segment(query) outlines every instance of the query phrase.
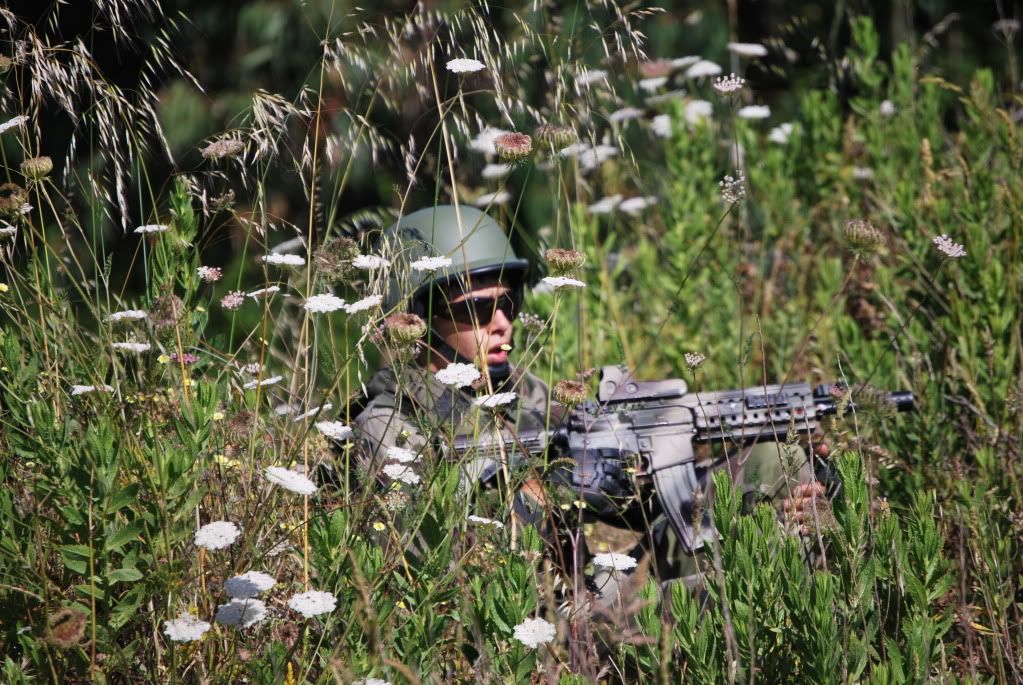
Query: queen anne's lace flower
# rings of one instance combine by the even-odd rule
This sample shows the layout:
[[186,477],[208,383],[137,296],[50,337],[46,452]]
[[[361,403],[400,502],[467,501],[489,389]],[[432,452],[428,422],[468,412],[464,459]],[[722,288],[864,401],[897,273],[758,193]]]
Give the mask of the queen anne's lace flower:
[[720,75],[722,72],[722,68],[714,62],[703,60],[699,60],[687,69],[685,74],[687,78],[693,78],[691,79]]
[[245,294],[240,291],[232,291],[223,297],[220,301],[221,306],[226,310],[231,311],[239,308],[244,302]]
[[477,197],[473,202],[474,205],[480,207],[486,207],[490,205],[498,205],[505,204],[511,200],[511,193],[502,190],[483,194]]
[[265,296],[272,295],[280,291],[280,287],[275,285],[267,287],[258,289],[247,294],[247,296],[254,299],[261,296]]
[[613,123],[621,123],[640,118],[643,114],[642,110],[632,107],[626,107],[615,111],[608,116],[608,120]]
[[419,458],[418,454],[412,450],[397,446],[391,446],[387,448],[386,454],[387,460],[392,460],[401,464],[407,464],[416,462]]
[[424,257],[414,261],[410,265],[413,270],[421,272],[431,272],[448,267],[452,264],[452,259],[445,256],[435,256],[433,257]]
[[266,618],[267,613],[265,604],[260,600],[234,598],[229,603],[219,606],[215,616],[215,621],[224,625],[237,626],[244,628],[252,626]]
[[77,396],[90,393],[97,391],[110,392],[114,391],[113,387],[106,385],[97,386],[93,385],[71,385],[71,396]]
[[333,405],[330,403],[326,403],[318,407],[306,411],[294,417],[293,421],[298,422],[309,417],[318,415],[331,409]]
[[282,467],[270,466],[265,469],[265,473],[267,480],[287,490],[306,496],[314,494],[318,487],[305,475]]
[[447,62],[446,69],[454,73],[471,73],[480,71],[485,69],[485,64],[479,60],[466,58],[456,58]]
[[966,255],[964,246],[956,243],[946,235],[942,235],[935,237],[932,241],[938,250],[946,256],[953,259],[960,258]]
[[283,380],[283,376],[274,376],[260,380],[256,379],[248,382],[243,385],[243,389],[253,389],[260,386],[266,386],[275,384]]
[[130,352],[139,354],[147,351],[151,349],[151,345],[149,343],[127,342],[116,342],[112,344],[113,349]]
[[740,108],[737,113],[737,117],[744,119],[753,120],[765,119],[769,117],[771,113],[770,108],[765,105],[751,105]]
[[466,519],[470,522],[479,525],[491,526],[497,528],[504,528],[504,523],[500,521],[476,515],[469,515]]
[[106,322],[117,322],[125,320],[138,320],[145,319],[148,315],[146,311],[140,310],[125,310],[123,311],[113,312],[105,317]]
[[368,270],[383,268],[390,266],[390,261],[382,257],[374,255],[359,255],[352,261],[352,265],[356,268]]
[[719,77],[713,84],[713,88],[722,96],[733,95],[741,91],[745,84],[745,79],[733,73],[726,77]]
[[169,227],[163,224],[151,224],[139,226],[133,230],[135,234],[149,234],[160,233],[168,231]]
[[309,591],[292,596],[287,603],[291,608],[305,617],[309,618],[334,611],[337,605],[337,601],[334,595],[328,592],[318,591]]
[[783,145],[788,143],[789,138],[794,130],[794,124],[790,122],[786,122],[772,129],[768,136],[768,140],[774,143]]
[[183,614],[176,619],[165,621],[163,627],[163,632],[171,641],[178,642],[189,642],[198,640],[211,628],[211,624],[201,620],[189,614]]
[[637,214],[643,210],[657,203],[658,198],[654,196],[647,196],[645,197],[634,197],[623,200],[616,208],[621,212],[632,215]]
[[554,640],[556,634],[556,630],[554,625],[540,618],[528,619],[514,627],[514,638],[521,642],[529,648],[535,648],[542,644],[548,643]]
[[741,171],[737,171],[737,178],[727,174],[719,184],[721,199],[726,204],[734,204],[741,201],[745,196],[745,177]]
[[542,282],[555,290],[563,288],[583,288],[587,285],[582,281],[570,277],[550,276],[542,279]]
[[501,392],[493,394],[478,397],[473,400],[473,405],[488,408],[493,408],[511,403],[515,400],[517,396],[515,392]]
[[305,258],[299,255],[272,253],[271,254],[265,255],[262,258],[265,263],[276,265],[297,266],[303,266],[305,263]]
[[343,299],[331,294],[317,294],[309,297],[306,301],[303,306],[306,310],[312,313],[329,313],[346,307],[346,303]]
[[381,295],[372,295],[350,304],[346,304],[344,308],[348,314],[355,314],[359,312],[371,309],[380,305],[383,299]]
[[731,42],[727,44],[727,49],[733,54],[743,57],[762,57],[768,54],[767,48],[761,44],[755,43],[749,43]]
[[420,476],[414,472],[411,468],[403,464],[385,464],[382,468],[383,473],[392,480],[401,482],[410,485],[418,485],[421,481]]
[[631,556],[619,553],[601,553],[595,555],[592,560],[594,566],[618,571],[622,571],[632,569],[637,566],[637,560]]
[[482,177],[489,180],[506,177],[514,167],[510,164],[502,163],[500,164],[488,164],[482,169],[481,174]]
[[616,195],[605,197],[590,205],[587,209],[592,214],[606,214],[610,213],[616,209],[623,199],[622,195]]
[[357,681],[352,685],[392,685],[392,682],[377,678],[367,678],[362,680]]
[[436,372],[435,376],[437,380],[446,385],[457,387],[466,387],[480,378],[480,373],[474,365],[463,363],[451,363],[443,369]]
[[224,586],[227,597],[244,599],[253,598],[259,594],[269,590],[275,586],[277,582],[273,576],[259,571],[250,571],[227,579]]
[[642,79],[638,82],[639,88],[649,93],[655,92],[668,83],[668,76],[656,76],[648,78]]
[[713,115],[713,104],[705,100],[694,100],[687,103],[685,107],[685,115],[687,123],[691,124],[695,124],[708,119]]
[[673,131],[671,116],[667,114],[661,114],[653,117],[651,121],[651,129],[655,136],[662,138],[670,138]]
[[706,358],[704,354],[696,352],[686,352],[684,355],[685,362],[687,366],[691,371],[695,371],[704,362]]
[[315,424],[316,428],[326,437],[332,440],[341,441],[346,440],[352,436],[353,432],[350,427],[339,421],[320,421]]
[[225,521],[216,521],[203,526],[195,533],[194,542],[197,546],[203,547],[209,550],[216,550],[228,547],[239,537],[240,531],[237,525],[231,522]]

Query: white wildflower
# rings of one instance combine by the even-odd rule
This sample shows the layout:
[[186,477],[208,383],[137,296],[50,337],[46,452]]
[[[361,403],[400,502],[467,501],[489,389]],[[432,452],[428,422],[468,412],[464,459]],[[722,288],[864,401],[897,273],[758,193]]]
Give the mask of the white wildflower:
[[283,380],[283,376],[277,375],[279,376],[274,376],[260,380],[256,379],[248,382],[243,385],[243,389],[251,389],[262,386],[266,386],[275,384]]
[[767,56],[768,52],[766,47],[757,43],[751,43],[731,42],[727,44],[727,48],[731,53],[741,57],[749,57],[754,58]]
[[299,255],[272,253],[263,256],[262,259],[265,263],[275,265],[296,266],[303,266],[305,263],[305,258]]
[[247,294],[248,297],[255,299],[261,296],[269,296],[279,292],[281,288],[275,285],[273,286],[269,286],[264,288],[258,289]]
[[640,118],[644,112],[634,107],[625,107],[611,113],[608,117],[608,120],[613,123],[617,123],[626,122],[631,120]]
[[163,625],[163,632],[172,642],[189,642],[198,640],[211,628],[211,624],[186,613],[181,615],[176,619],[165,621]]
[[932,240],[937,249],[946,256],[953,259],[962,257],[966,255],[964,246],[956,243],[946,235],[942,234]]
[[267,591],[274,587],[277,583],[276,579],[271,575],[258,571],[250,571],[227,579],[224,585],[227,596],[231,598],[247,599],[256,597],[260,593]]
[[698,56],[684,56],[686,57],[676,58],[669,61],[673,69],[682,69],[688,67],[701,61],[702,58]]
[[637,566],[637,560],[630,555],[618,553],[601,553],[595,555],[592,560],[594,566],[618,571],[622,571],[632,569]]
[[668,82],[668,76],[658,76],[643,79],[638,82],[639,88],[649,93],[654,93]]
[[71,396],[78,396],[98,391],[107,392],[113,392],[114,388],[108,385],[102,385],[98,386],[92,385],[71,385]]
[[368,270],[383,268],[390,266],[390,261],[382,257],[374,255],[359,255],[352,261],[352,265],[356,268]]
[[694,100],[687,103],[685,107],[685,115],[686,119],[689,124],[695,124],[708,119],[713,115],[713,103],[703,100]]
[[894,104],[891,100],[886,99],[880,103],[879,108],[879,113],[882,117],[887,118],[894,116],[896,112],[896,108]]
[[732,73],[725,77],[721,77],[714,81],[713,86],[714,90],[723,96],[728,96],[733,95],[742,90],[746,82],[743,78]]
[[389,446],[386,451],[386,457],[388,460],[392,460],[400,464],[408,464],[413,463],[419,460],[420,455],[409,449],[397,446]]
[[588,212],[592,214],[608,214],[615,210],[622,201],[624,197],[616,194],[616,195],[605,197],[588,206]]
[[568,277],[550,276],[542,279],[542,283],[556,290],[558,289],[570,287],[575,288],[583,288],[587,285],[582,281]]
[[268,481],[290,491],[301,495],[308,496],[314,494],[317,490],[317,486],[305,475],[282,467],[270,466],[265,468],[265,475]]
[[723,71],[721,67],[715,63],[707,60],[699,60],[687,69],[685,76],[692,79],[716,76],[720,75]]
[[315,616],[331,612],[336,608],[337,601],[334,595],[328,592],[314,590],[294,595],[288,601],[288,606],[306,618],[311,618]]
[[603,80],[606,84],[607,72],[602,70],[585,70],[575,77],[575,81],[577,85],[586,87]]
[[485,179],[491,180],[505,177],[510,173],[513,168],[511,164],[501,163],[497,164],[488,164],[481,170],[481,176]]
[[150,350],[152,346],[148,343],[128,342],[116,342],[112,344],[113,349],[131,352],[139,354]]
[[495,144],[495,139],[509,132],[508,131],[496,128],[486,128],[476,138],[469,142],[469,148],[487,155],[495,155],[497,152]]
[[320,421],[315,424],[316,428],[326,437],[332,440],[341,441],[346,440],[353,435],[353,430],[342,422],[338,421]]
[[654,196],[649,196],[645,197],[634,197],[623,200],[618,206],[617,209],[622,212],[627,214],[634,215],[651,206],[657,203],[658,198]]
[[446,385],[457,387],[466,387],[480,378],[480,373],[474,365],[465,363],[452,363],[436,372],[435,376],[437,380]]
[[517,395],[515,392],[500,392],[492,394],[478,397],[473,400],[473,405],[486,408],[493,408],[511,403],[516,399]]
[[241,367],[242,372],[251,375],[258,375],[262,369],[262,365],[257,362],[252,362],[247,364],[246,364]]
[[783,145],[788,143],[789,138],[794,130],[794,123],[788,122],[773,128],[768,135],[768,141]]
[[147,234],[160,233],[168,231],[169,227],[163,224],[151,224],[139,226],[133,230],[135,234]]
[[0,125],[0,134],[2,134],[13,128],[21,128],[30,118],[24,115],[20,115],[8,120]]
[[852,170],[852,177],[857,180],[869,180],[874,178],[874,171],[871,167],[855,166]]
[[333,405],[330,403],[326,403],[318,407],[308,410],[305,412],[296,416],[293,420],[296,422],[300,421],[311,416],[315,416],[325,412],[331,409]]
[[447,62],[446,67],[447,70],[457,74],[478,72],[486,68],[485,64],[479,60],[467,58],[456,58]]
[[350,304],[346,304],[344,308],[348,314],[355,314],[359,312],[371,309],[379,306],[383,299],[381,295],[372,295]]
[[425,272],[431,272],[451,266],[453,260],[449,257],[443,256],[436,256],[434,257],[423,257],[412,262],[410,266],[414,271]]
[[421,481],[421,477],[410,468],[404,464],[385,464],[382,468],[383,473],[390,479],[410,485],[418,485]]
[[514,638],[521,642],[529,648],[535,648],[542,644],[545,644],[553,641],[556,635],[556,629],[554,625],[543,619],[538,618],[534,619],[528,619],[514,627]]
[[14,237],[19,229],[7,222],[3,222],[0,225],[0,238]]
[[702,365],[706,358],[704,354],[696,352],[686,352],[684,355],[685,362],[688,368],[692,371],[694,371]]
[[737,177],[734,178],[730,175],[726,175],[723,180],[719,183],[721,200],[726,204],[734,204],[742,200],[745,196],[745,178],[742,171],[736,171]]
[[511,194],[508,192],[503,190],[490,193],[486,193],[479,196],[473,201],[474,206],[485,207],[489,205],[499,205],[507,203],[511,198]]
[[215,617],[215,621],[224,625],[235,626],[246,628],[258,623],[266,618],[267,613],[265,604],[261,600],[236,598],[227,603],[218,607]]
[[736,114],[740,118],[750,120],[756,120],[765,119],[769,117],[771,113],[769,107],[764,105],[751,105],[740,108]]
[[331,294],[317,294],[309,297],[303,305],[304,309],[312,313],[330,313],[346,307],[347,305],[343,299]]
[[597,145],[592,147],[584,143],[577,143],[566,146],[559,153],[564,157],[576,157],[581,167],[585,170],[591,170],[595,168],[605,161],[617,155],[620,151],[615,146],[604,144]]
[[651,130],[657,137],[664,138],[670,138],[672,135],[672,121],[670,115],[666,114],[655,115],[651,122]]
[[483,517],[476,515],[470,515],[466,518],[469,522],[481,525],[492,526],[498,528],[504,528],[504,523],[500,521]]
[[217,282],[222,278],[223,274],[222,269],[218,267],[200,266],[197,270],[197,274],[200,279],[205,282]]
[[148,316],[146,311],[140,310],[124,310],[109,314],[105,317],[105,321],[110,322],[118,322],[124,320],[137,320],[144,319]]
[[205,548],[209,550],[216,550],[225,548],[231,545],[240,535],[240,530],[236,524],[226,521],[216,521],[203,526],[195,533],[194,542],[197,546]]
[[30,213],[34,208],[33,206],[27,203],[23,203],[16,211],[18,215],[26,215]]

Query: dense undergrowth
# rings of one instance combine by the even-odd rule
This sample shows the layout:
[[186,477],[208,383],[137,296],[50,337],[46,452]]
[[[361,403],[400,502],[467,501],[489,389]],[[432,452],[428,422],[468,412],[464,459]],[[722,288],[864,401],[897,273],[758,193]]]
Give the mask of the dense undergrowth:
[[[928,73],[927,56],[903,46],[883,57],[870,21],[856,18],[844,75],[854,95],[842,99],[828,86],[802,92],[791,128],[737,115],[757,94],[719,95],[708,78],[685,78],[687,66],[646,65],[689,93],[645,101],[637,65],[643,14],[602,6],[570,31],[543,10],[525,14],[519,43],[486,34],[486,12],[419,13],[346,45],[327,39],[319,77],[293,100],[260,92],[237,128],[203,144],[204,166],[161,193],[146,184],[145,157],[162,124],[144,98],[103,88],[85,56],[13,44],[8,98],[3,137],[4,162],[0,363],[0,665],[3,682],[394,682],[805,682],[826,683],[1019,682],[1023,669],[1020,585],[1021,510],[1023,213],[1018,95],[1001,92],[990,70],[957,84]],[[362,311],[317,314],[302,306],[311,296],[333,292],[351,302],[379,294],[387,275],[351,265],[393,213],[347,211],[338,201],[351,169],[391,150],[409,173],[393,207],[423,184],[444,201],[508,189],[512,200],[482,203],[511,226],[528,198],[549,204],[549,225],[518,237],[523,245],[572,247],[586,255],[580,290],[535,291],[526,304],[535,321],[521,328],[517,362],[552,381],[624,361],[642,378],[687,377],[693,389],[708,390],[796,379],[912,389],[918,411],[895,417],[882,406],[830,424],[821,436],[844,487],[807,536],[794,535],[767,505],[747,515],[725,480],[718,483],[714,514],[722,538],[703,594],[648,579],[621,605],[602,613],[554,573],[533,531],[512,525],[501,497],[466,500],[455,463],[432,463],[424,480],[384,490],[323,486],[307,497],[267,480],[270,465],[312,474],[320,463],[343,463],[316,423],[351,420],[350,408],[389,338],[377,332],[389,313],[370,299]],[[493,154],[468,145],[489,124],[531,133],[544,121],[571,125],[580,141],[573,156],[540,143],[526,160],[483,181],[480,170]],[[17,103],[72,108],[93,148],[59,175],[29,164],[41,133]],[[228,578],[255,569],[276,578],[251,628],[215,622]],[[309,216],[297,226],[274,214],[260,179],[289,162],[308,190]],[[393,141],[374,127],[376,108],[399,108],[398,92],[414,92],[434,125],[424,140]],[[603,78],[583,73],[566,47],[601,37],[611,46]],[[555,624],[557,639],[534,649],[513,637],[515,626],[535,616]],[[233,521],[241,536],[219,550],[196,546],[196,530],[213,521]],[[443,68],[467,34],[486,75],[458,77]],[[196,641],[174,641],[165,624],[187,614],[213,625]],[[203,250],[229,233],[244,236],[230,264],[206,264]],[[309,618],[292,599],[309,590],[331,593],[337,606]],[[341,82],[354,105],[342,114],[324,107],[324,94]],[[744,197],[722,202],[720,181],[742,171]],[[550,90],[539,93],[523,86],[530,68],[553,73]],[[72,101],[31,81],[65,74]],[[257,259],[285,243],[296,267]],[[143,213],[125,217],[125,188],[136,188]],[[943,234],[966,251],[954,259],[934,243]],[[474,525],[468,512],[507,522],[507,527]],[[81,57],[81,78],[53,68]],[[707,356],[695,373],[686,367],[686,351]],[[602,531],[579,521],[597,550]],[[613,196],[658,198],[621,207]],[[628,104],[646,110],[609,117]]]

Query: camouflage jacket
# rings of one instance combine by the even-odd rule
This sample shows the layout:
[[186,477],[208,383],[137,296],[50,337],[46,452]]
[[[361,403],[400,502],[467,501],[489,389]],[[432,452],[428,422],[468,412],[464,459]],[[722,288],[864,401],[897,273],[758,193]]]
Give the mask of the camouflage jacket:
[[[549,398],[548,388],[538,377],[516,368],[499,391],[515,393],[515,398],[509,403],[490,408],[478,406],[473,401],[482,398],[469,389],[456,389],[441,383],[427,370],[417,366],[405,365],[380,369],[366,386],[366,396],[354,421],[360,466],[370,477],[387,482],[381,468],[389,461],[395,461],[393,447],[403,448],[423,457],[410,466],[416,472],[433,458],[454,458],[449,446],[453,438],[474,436],[475,440],[482,441],[499,430],[507,437],[519,431],[545,427]],[[487,456],[470,457],[464,465],[463,472],[467,480],[488,480],[502,465],[489,450]],[[519,454],[506,454],[511,467],[523,462]]]

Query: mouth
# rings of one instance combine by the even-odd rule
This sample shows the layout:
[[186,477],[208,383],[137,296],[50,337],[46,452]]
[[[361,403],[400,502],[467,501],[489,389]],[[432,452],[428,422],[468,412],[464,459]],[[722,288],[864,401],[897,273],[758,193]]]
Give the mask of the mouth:
[[488,351],[487,356],[487,360],[488,364],[500,364],[505,363],[508,359],[508,355],[512,348],[510,344],[505,343],[501,345],[491,347]]

